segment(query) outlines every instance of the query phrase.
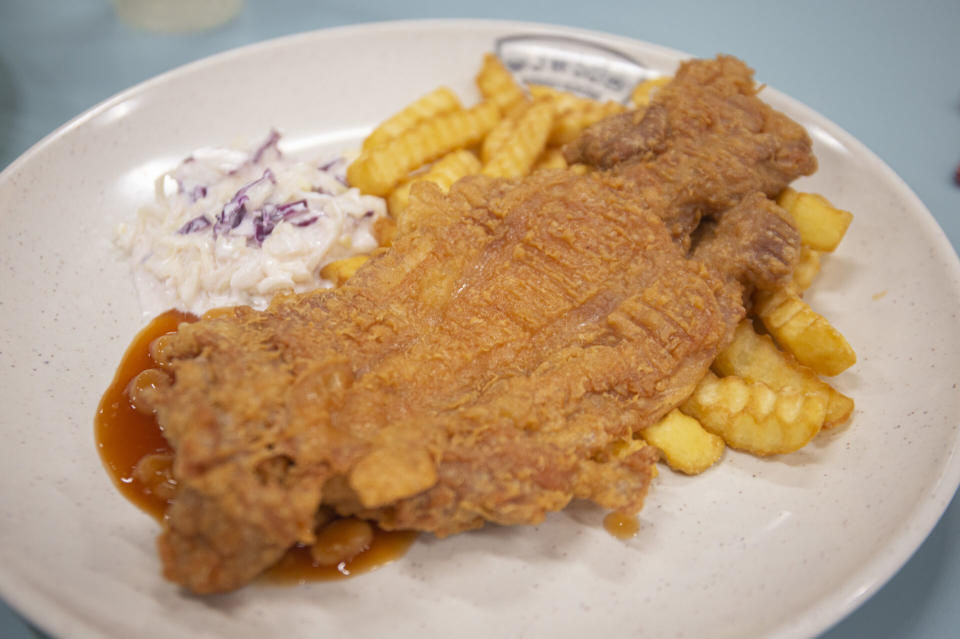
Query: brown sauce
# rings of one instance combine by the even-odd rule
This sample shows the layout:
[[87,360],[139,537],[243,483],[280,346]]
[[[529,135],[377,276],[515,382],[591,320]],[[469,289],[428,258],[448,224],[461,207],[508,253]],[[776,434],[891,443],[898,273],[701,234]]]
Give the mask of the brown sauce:
[[113,482],[125,497],[143,510],[158,519],[162,518],[167,506],[167,500],[159,497],[146,484],[136,477],[135,468],[143,457],[153,454],[171,454],[172,450],[154,417],[138,411],[127,395],[127,387],[139,373],[157,366],[150,354],[150,345],[157,337],[175,332],[181,322],[197,320],[195,316],[175,311],[168,311],[156,318],[135,337],[125,353],[112,382],[102,397],[95,418],[95,437],[100,456]]
[[[169,505],[167,493],[171,493],[175,483],[169,476],[169,460],[173,452],[154,416],[138,411],[127,390],[131,383],[141,372],[157,368],[157,363],[150,355],[150,345],[156,338],[175,332],[180,323],[198,320],[194,315],[171,310],[157,317],[135,337],[125,353],[112,382],[100,401],[94,423],[96,445],[108,474],[121,493],[134,504],[160,521]],[[404,555],[417,536],[415,531],[384,531],[372,526],[372,536],[364,537],[362,550],[346,561],[329,564],[314,559],[336,552],[337,547],[356,543],[356,527],[332,525],[348,520],[336,519],[318,532],[320,547],[296,546],[290,549],[280,561],[265,574],[267,580],[279,583],[302,583],[307,581],[343,578],[371,570]],[[141,460],[145,460],[160,481],[143,481],[144,472],[135,472]]]
[[341,561],[334,565],[321,564],[313,559],[310,547],[299,545],[288,550],[281,560],[267,571],[264,576],[268,581],[284,584],[295,584],[309,581],[339,579],[370,571],[403,555],[416,539],[417,533],[413,531],[384,531],[375,527],[373,540],[365,550],[348,561]]
[[636,517],[613,511],[606,515],[603,521],[604,528],[610,534],[618,539],[625,540],[632,538],[636,535],[639,529],[639,524]]

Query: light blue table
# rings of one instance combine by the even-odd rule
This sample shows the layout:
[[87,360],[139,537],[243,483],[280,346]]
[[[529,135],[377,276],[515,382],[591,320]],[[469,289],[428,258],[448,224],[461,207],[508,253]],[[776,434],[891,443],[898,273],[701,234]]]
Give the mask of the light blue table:
[[[419,0],[391,3],[362,0],[323,3],[309,0],[249,0],[240,17],[219,29],[195,35],[161,36],[135,30],[118,23],[107,0],[0,0],[0,169],[56,127],[121,89],[190,61],[234,47],[290,33],[359,22],[428,17],[502,18],[572,25],[645,40],[706,57],[721,51],[741,56],[781,90],[811,106],[852,133],[888,163],[921,198],[945,230],[955,249],[960,246],[960,189],[952,180],[960,155],[960,5],[957,0],[776,2],[655,2],[596,0],[592,2],[489,0],[457,6],[451,1]],[[905,637],[924,639],[960,636],[960,499],[956,497],[938,525],[915,555],[881,591],[822,637],[832,639]],[[33,639],[33,633],[16,614],[0,602],[0,638]]]

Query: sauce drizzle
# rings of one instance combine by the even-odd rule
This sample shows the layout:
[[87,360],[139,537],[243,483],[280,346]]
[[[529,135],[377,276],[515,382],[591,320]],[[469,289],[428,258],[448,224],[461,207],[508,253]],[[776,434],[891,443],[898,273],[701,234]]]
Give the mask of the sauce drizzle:
[[639,524],[636,517],[614,511],[609,513],[604,517],[603,524],[606,531],[617,539],[624,540],[630,539],[636,535],[639,529]]
[[136,477],[135,468],[141,459],[150,454],[172,454],[172,450],[154,416],[138,411],[127,395],[127,386],[141,372],[158,366],[150,354],[150,344],[158,337],[176,332],[179,323],[197,321],[195,316],[172,309],[158,316],[134,338],[124,355],[113,380],[101,399],[95,418],[95,437],[99,453],[109,475],[118,489],[126,498],[158,520],[162,518],[168,504],[166,500],[159,497],[144,483]]
[[[182,322],[198,321],[195,315],[173,310],[160,315],[136,335],[124,355],[113,380],[101,399],[94,421],[94,429],[97,448],[109,476],[123,496],[161,522],[170,502],[163,493],[141,479],[136,470],[141,461],[149,457],[154,461],[150,468],[162,473],[164,458],[173,456],[173,449],[164,437],[162,429],[153,415],[137,408],[126,389],[144,371],[159,368],[150,353],[150,344],[159,337],[174,333]],[[307,581],[338,579],[369,571],[404,555],[418,535],[413,531],[385,531],[374,526],[372,538],[363,551],[348,559],[329,566],[316,561],[309,546],[295,545],[263,576],[267,581],[282,584],[303,583]],[[349,542],[344,536],[327,534],[319,536],[328,547]],[[168,480],[169,488],[176,484]]]

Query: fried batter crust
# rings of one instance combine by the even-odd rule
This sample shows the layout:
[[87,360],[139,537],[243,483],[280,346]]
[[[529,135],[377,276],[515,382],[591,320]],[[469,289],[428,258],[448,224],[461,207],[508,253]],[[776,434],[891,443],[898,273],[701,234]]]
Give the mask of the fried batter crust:
[[277,297],[265,313],[243,308],[189,325],[157,344],[154,353],[174,378],[151,399],[165,434],[176,452],[174,472],[179,487],[158,542],[166,576],[198,593],[228,590],[244,584],[277,560],[294,543],[313,540],[314,516],[321,504],[376,520],[383,528],[416,529],[446,535],[484,524],[534,524],[577,497],[631,514],[639,510],[654,472],[655,452],[632,439],[632,434],[655,421],[689,395],[744,314],[742,299],[749,286],[773,286],[791,274],[799,243],[793,226],[766,197],[816,167],[805,131],[757,99],[750,69],[731,57],[686,63],[644,115],[629,114],[601,123],[566,150],[569,158],[605,169],[585,176],[554,170],[513,181],[474,177],[459,181],[447,196],[428,183],[413,189],[411,204],[425,222],[372,260],[340,289]]

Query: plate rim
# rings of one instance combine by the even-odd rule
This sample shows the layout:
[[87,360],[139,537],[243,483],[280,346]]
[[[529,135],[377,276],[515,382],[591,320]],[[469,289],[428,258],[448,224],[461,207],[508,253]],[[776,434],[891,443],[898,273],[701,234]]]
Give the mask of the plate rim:
[[[73,131],[120,103],[196,71],[250,55],[261,55],[272,50],[318,39],[409,29],[428,30],[485,30],[564,34],[632,47],[638,46],[680,60],[694,57],[686,52],[632,37],[579,27],[544,22],[459,18],[431,18],[364,22],[310,30],[261,40],[215,53],[178,66],[141,81],[108,97],[65,122],[33,144],[0,172],[0,191],[4,190],[21,169]],[[889,538],[884,550],[863,564],[836,587],[803,610],[799,617],[771,628],[768,637],[781,639],[791,637],[812,636],[826,631],[856,610],[886,584],[914,555],[943,516],[960,486],[960,438],[959,434],[943,463],[936,485],[916,508],[910,521]],[[765,87],[763,96],[769,101],[784,104],[808,120],[815,121],[827,133],[858,153],[860,159],[869,162],[871,170],[885,178],[896,192],[905,197],[911,207],[924,212],[922,233],[934,242],[933,250],[947,258],[944,266],[952,273],[956,297],[960,300],[960,257],[929,209],[905,181],[881,158],[863,143],[824,115],[796,99],[771,87]],[[68,613],[60,606],[53,615],[50,606],[57,599],[37,588],[22,596],[20,592],[23,581],[8,577],[8,573],[0,571],[0,597],[31,625],[53,636],[65,636],[100,637],[95,625],[80,615]]]

